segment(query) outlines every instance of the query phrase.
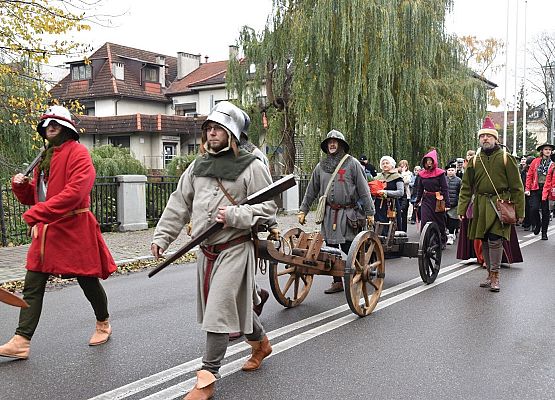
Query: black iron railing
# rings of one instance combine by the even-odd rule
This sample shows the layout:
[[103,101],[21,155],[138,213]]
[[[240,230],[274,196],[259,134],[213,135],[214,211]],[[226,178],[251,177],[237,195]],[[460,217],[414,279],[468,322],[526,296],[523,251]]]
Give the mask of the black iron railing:
[[[12,192],[9,182],[1,182],[0,187],[0,245],[4,246],[25,244],[30,242],[30,238],[27,233],[29,228],[22,219],[22,215],[29,207],[20,203]],[[118,196],[118,183],[116,177],[97,177],[91,193],[91,210],[97,219],[102,231],[114,231],[119,225],[117,212]],[[165,207],[172,192],[176,189],[179,177],[173,176],[149,176],[145,187],[146,195],[146,218],[150,226],[154,226],[158,221]],[[311,175],[301,175],[299,181],[299,205],[302,200]],[[281,177],[274,177],[275,181]]]
[[9,182],[0,182],[0,244],[4,246],[25,244],[30,242],[30,238],[28,234],[28,227],[22,218],[22,214],[30,207],[21,204],[17,199],[13,193]]
[[[310,180],[311,174],[300,174],[297,179],[298,179],[297,183],[299,187],[299,205],[301,204],[305,194],[308,184]],[[281,176],[272,176],[272,179],[275,181],[283,177],[283,175],[279,175]]]
[[310,180],[311,174],[300,174],[299,177],[298,186],[299,184],[299,206],[301,205],[308,186],[308,184]]
[[166,205],[171,194],[177,187],[179,177],[175,176],[148,176],[145,189],[146,193],[146,219],[149,226],[154,226],[158,221]]
[[102,231],[111,231],[116,229],[119,224],[117,215],[118,189],[119,184],[116,179],[116,177],[107,177],[101,176],[96,178],[95,183],[91,192],[91,211],[95,216],[100,226]]

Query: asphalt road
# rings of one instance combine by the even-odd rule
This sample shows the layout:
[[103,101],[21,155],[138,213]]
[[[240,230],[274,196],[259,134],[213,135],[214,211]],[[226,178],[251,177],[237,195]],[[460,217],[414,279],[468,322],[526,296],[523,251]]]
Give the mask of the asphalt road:
[[[366,318],[358,318],[348,310],[344,293],[329,295],[322,294],[332,278],[317,276],[306,300],[296,308],[284,309],[271,297],[264,310],[262,320],[275,350],[259,370],[249,374],[239,369],[250,352],[244,342],[231,342],[221,371],[224,376],[217,384],[216,399],[461,399],[555,399],[555,225],[547,242],[519,230],[525,262],[502,269],[500,294],[477,287],[486,273],[474,263],[454,260],[455,248],[451,246],[444,253],[441,273],[434,285],[423,285],[419,277],[416,259],[388,259],[386,265],[386,287],[374,313]],[[79,287],[75,285],[46,293],[41,322],[32,342],[31,358],[22,362],[0,358],[0,399],[180,399],[195,382],[194,371],[199,366],[204,346],[204,336],[196,324],[195,268],[192,264],[168,268],[150,280],[144,272],[109,279],[104,283],[109,299],[114,335],[106,345],[92,348],[86,345],[94,327],[94,316]],[[0,309],[0,341],[10,339],[17,322],[18,309],[2,305]],[[258,276],[259,285],[269,289],[268,276]]]

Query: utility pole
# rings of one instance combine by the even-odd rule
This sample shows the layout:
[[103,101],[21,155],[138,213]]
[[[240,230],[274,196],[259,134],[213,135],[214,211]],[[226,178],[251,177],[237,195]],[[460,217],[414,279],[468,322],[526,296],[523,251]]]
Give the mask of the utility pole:
[[505,79],[504,92],[504,100],[505,104],[504,108],[503,131],[503,144],[507,145],[506,144],[507,138],[507,119],[508,115],[507,114],[508,100],[507,96],[508,90],[508,72],[509,56],[508,52],[509,46],[509,20],[510,0],[507,0],[507,10],[506,33],[506,50],[505,74],[504,81]]
[[555,62],[552,62],[550,66],[552,85],[551,107],[551,128],[550,143],[553,144],[555,140],[555,76],[554,72],[555,66]]
[[527,54],[526,50],[527,46],[526,44],[527,36],[527,0],[525,1],[524,10],[524,46],[523,69],[523,100],[522,98],[523,106],[522,105],[523,113],[523,117],[522,121],[523,126],[522,143],[522,155],[526,156],[527,152],[526,147],[527,123],[527,114],[526,91],[526,60]]
[[518,110],[518,49],[518,1],[516,2],[516,6],[515,37],[515,62],[514,66],[515,70],[514,79],[514,103],[513,126],[513,149],[512,153],[515,157],[516,155],[517,140],[518,128],[517,118]]
[[[545,70],[545,78],[547,82],[548,76],[548,72],[551,79],[551,114],[550,135],[548,138],[549,143],[553,143],[555,139],[555,79],[555,62],[552,62],[547,66],[541,68]],[[549,96],[548,94],[547,99],[546,109],[549,109]]]

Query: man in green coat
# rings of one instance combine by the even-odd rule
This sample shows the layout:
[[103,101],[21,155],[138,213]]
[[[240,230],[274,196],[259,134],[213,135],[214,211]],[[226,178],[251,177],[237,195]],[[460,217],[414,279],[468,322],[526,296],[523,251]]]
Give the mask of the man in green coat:
[[469,162],[463,178],[457,211],[460,219],[465,218],[466,212],[474,194],[473,205],[473,217],[470,221],[468,233],[468,238],[473,240],[480,239],[483,245],[483,254],[488,270],[488,278],[479,286],[488,288],[494,292],[499,292],[499,273],[503,252],[503,239],[509,240],[512,227],[508,224],[502,224],[498,216],[495,206],[497,199],[510,200],[515,203],[517,219],[521,222],[524,216],[524,193],[516,159],[499,146],[498,135],[491,119],[487,117],[482,128],[477,132],[480,146],[477,153]]

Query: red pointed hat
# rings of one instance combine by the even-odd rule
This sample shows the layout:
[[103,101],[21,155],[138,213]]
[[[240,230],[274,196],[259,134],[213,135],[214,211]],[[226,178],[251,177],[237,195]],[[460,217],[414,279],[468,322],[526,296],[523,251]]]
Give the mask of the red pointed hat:
[[498,138],[498,133],[493,122],[489,116],[484,119],[484,120],[482,128],[478,132],[478,137],[483,134],[488,134],[494,136],[497,140]]

